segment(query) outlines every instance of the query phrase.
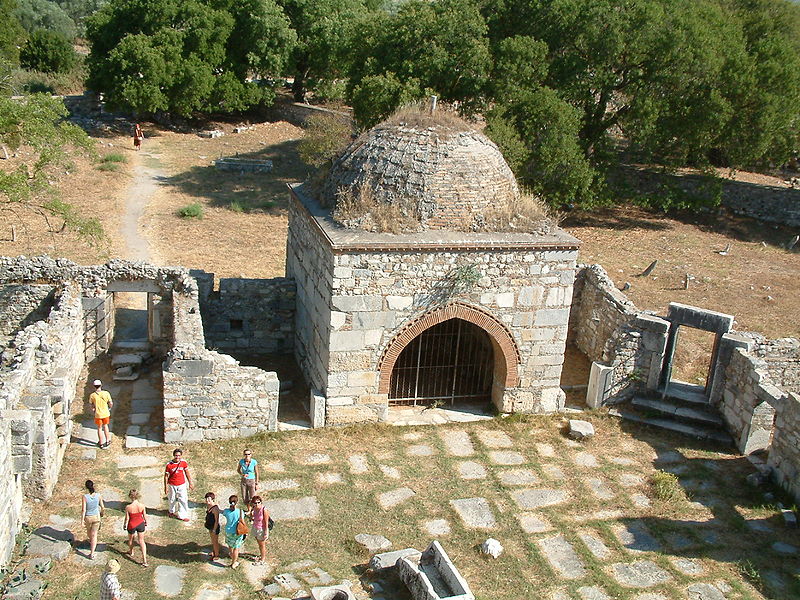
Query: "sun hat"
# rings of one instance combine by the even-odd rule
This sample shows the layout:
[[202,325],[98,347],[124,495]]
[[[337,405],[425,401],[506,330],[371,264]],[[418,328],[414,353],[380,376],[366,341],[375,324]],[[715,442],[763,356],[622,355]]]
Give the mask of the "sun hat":
[[102,384],[101,380],[97,379],[96,378],[93,382],[94,387],[101,386]]
[[106,572],[112,573],[116,573],[120,570],[120,566],[119,562],[115,559],[110,559],[107,563],[105,568]]

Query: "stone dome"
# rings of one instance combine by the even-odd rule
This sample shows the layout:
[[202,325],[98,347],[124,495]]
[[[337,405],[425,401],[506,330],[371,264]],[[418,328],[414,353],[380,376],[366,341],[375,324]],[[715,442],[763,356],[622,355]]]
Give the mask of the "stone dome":
[[321,189],[321,202],[328,206],[335,206],[342,193],[363,194],[364,187],[373,202],[394,204],[406,215],[418,220],[421,228],[469,231],[481,228],[487,208],[502,207],[519,198],[520,193],[514,175],[495,144],[469,124],[449,113],[406,112],[394,116],[364,133],[347,147],[341,156],[334,161]]

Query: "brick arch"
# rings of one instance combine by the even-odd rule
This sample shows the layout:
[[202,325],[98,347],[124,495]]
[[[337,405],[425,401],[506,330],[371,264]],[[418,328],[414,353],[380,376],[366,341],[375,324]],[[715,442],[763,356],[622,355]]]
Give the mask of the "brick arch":
[[495,377],[500,379],[506,388],[516,387],[518,383],[518,366],[520,362],[519,350],[508,328],[486,311],[464,304],[456,302],[423,314],[403,327],[388,344],[379,362],[379,380],[378,393],[389,394],[392,370],[401,353],[410,342],[428,328],[448,320],[456,318],[472,323],[487,333],[490,339],[494,353]]

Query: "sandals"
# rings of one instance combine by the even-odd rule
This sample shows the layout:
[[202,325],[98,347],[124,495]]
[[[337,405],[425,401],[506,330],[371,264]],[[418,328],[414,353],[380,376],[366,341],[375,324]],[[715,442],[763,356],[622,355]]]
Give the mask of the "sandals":
[[232,569],[236,569],[239,565],[240,564],[239,561],[237,561],[233,563],[232,562],[231,567]]

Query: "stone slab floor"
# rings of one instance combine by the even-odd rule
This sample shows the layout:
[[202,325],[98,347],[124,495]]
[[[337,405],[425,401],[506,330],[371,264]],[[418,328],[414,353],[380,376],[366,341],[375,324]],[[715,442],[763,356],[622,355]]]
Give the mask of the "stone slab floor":
[[[563,417],[515,417],[468,423],[402,427],[376,426],[276,433],[255,438],[185,445],[184,451],[197,485],[191,495],[193,515],[189,524],[168,518],[162,494],[161,473],[172,447],[130,449],[117,442],[110,450],[87,451],[87,445],[71,444],[56,493],[50,501],[37,505],[31,517],[31,527],[72,531],[76,541],[43,577],[49,584],[44,598],[97,599],[97,581],[106,560],[113,556],[122,562],[120,577],[129,598],[224,599],[308,597],[312,587],[350,582],[358,599],[408,600],[408,594],[393,574],[367,572],[368,552],[353,540],[357,533],[384,535],[395,549],[423,548],[437,538],[481,600],[680,600],[800,599],[798,532],[787,528],[778,509],[744,481],[754,467],[743,457],[694,444],[688,439],[632,428],[602,414],[588,415],[598,433],[594,439],[579,444],[563,436]],[[253,565],[254,541],[247,539],[242,567],[233,571],[226,555],[215,563],[208,560],[209,538],[202,525],[204,493],[213,490],[220,499],[239,491],[235,465],[245,447],[251,448],[262,469],[260,491],[277,524],[268,543],[268,565]],[[139,488],[148,507],[149,567],[141,567],[137,549],[132,560],[127,555],[121,517],[128,491]],[[96,560],[88,560],[84,528],[79,525],[81,485],[86,478],[93,478],[107,503]],[[659,469],[675,474],[680,484],[678,500],[662,501],[655,497],[648,480]],[[490,536],[500,541],[506,550],[497,560],[481,556],[477,547]],[[41,541],[32,547],[47,554],[48,545]]]

